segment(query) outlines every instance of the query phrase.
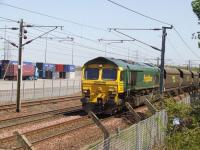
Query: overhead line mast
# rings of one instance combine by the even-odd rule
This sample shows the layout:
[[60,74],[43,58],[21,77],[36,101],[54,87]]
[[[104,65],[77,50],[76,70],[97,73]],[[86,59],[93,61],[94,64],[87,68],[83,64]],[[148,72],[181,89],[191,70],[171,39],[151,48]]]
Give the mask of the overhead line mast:
[[[54,28],[50,30],[32,39],[27,41],[24,44],[23,42],[23,38],[26,39],[27,39],[26,35],[25,35],[27,32],[28,31],[23,28],[26,27],[36,27],[38,26],[30,25],[25,25],[23,21],[23,20],[22,18],[20,22],[19,33],[19,42],[18,49],[19,47],[18,60],[18,68],[17,85],[17,91],[16,108],[16,112],[20,112],[21,108],[21,100],[20,96],[21,90],[20,92],[21,88],[22,74],[22,69],[23,65],[22,60],[22,50],[24,46],[28,44],[45,35],[53,31],[59,27],[62,29],[62,26],[47,26],[48,27],[52,27]],[[41,26],[44,27],[45,27],[45,26]]]
[[[116,28],[112,28],[108,29],[111,31],[112,30],[127,37],[144,45],[151,47],[153,49],[161,52],[161,58],[160,73],[160,89],[159,91],[162,96],[164,88],[163,84],[164,74],[164,73],[165,51],[165,46],[167,33],[166,30],[168,29],[172,29],[173,27],[174,26],[167,27],[163,26],[162,29],[158,28],[148,29],[136,29]],[[157,31],[158,30],[162,30],[162,44],[161,49],[158,48],[142,41],[135,38],[124,33],[118,30],[153,30]]]

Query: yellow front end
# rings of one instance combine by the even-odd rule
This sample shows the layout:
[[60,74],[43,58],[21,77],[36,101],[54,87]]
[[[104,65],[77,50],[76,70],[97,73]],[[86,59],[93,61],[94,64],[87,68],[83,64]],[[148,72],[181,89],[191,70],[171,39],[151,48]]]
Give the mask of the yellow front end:
[[[87,106],[87,108],[83,109],[88,109],[99,112],[99,111],[103,111],[108,108],[116,106],[121,105],[122,101],[118,96],[119,93],[123,93],[124,91],[124,87],[123,89],[124,83],[120,80],[120,76],[122,69],[118,68],[118,67],[107,64],[102,65],[100,64],[91,64],[93,65],[84,66],[82,70],[82,102],[83,106]],[[90,108],[88,108],[89,105]]]

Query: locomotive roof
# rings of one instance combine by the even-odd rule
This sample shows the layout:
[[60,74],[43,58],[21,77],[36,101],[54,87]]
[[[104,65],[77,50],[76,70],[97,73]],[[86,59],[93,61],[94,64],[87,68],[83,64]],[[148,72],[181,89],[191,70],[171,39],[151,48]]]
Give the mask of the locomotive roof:
[[189,70],[181,69],[177,69],[182,72],[183,72],[183,74],[187,75],[191,75],[191,72]]
[[136,62],[131,61],[127,60],[119,59],[104,57],[99,57],[95,58],[85,63],[85,65],[96,64],[103,64],[110,63],[118,67],[122,67],[125,71],[126,69],[135,70],[145,70],[143,69],[152,70],[159,71],[159,68],[157,67],[152,66],[154,65],[147,64]]
[[192,71],[191,72],[194,76],[198,76],[200,74],[198,72]]
[[167,74],[175,74],[179,75],[180,73],[177,68],[167,67],[164,68],[164,69]]

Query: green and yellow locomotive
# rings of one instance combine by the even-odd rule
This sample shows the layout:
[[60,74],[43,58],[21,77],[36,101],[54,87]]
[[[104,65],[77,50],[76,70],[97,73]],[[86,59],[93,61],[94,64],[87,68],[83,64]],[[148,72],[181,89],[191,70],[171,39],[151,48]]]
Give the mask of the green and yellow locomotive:
[[123,107],[125,102],[130,100],[134,101],[134,97],[139,94],[140,95],[145,95],[145,93],[148,93],[153,90],[158,89],[159,85],[159,78],[160,72],[159,68],[147,64],[118,59],[102,57],[98,57],[85,63],[82,69],[82,98],[81,100],[84,111],[92,110],[96,113],[113,113],[117,111]]

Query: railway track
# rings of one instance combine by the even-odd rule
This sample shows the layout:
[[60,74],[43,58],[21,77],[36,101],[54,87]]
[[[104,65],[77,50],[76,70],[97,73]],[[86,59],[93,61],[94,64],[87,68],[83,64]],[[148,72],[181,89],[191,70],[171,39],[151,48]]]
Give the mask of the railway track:
[[[69,101],[77,99],[79,99],[82,97],[80,96],[72,96],[68,97],[62,97],[50,99],[41,100],[35,101],[23,102],[21,105],[21,107],[27,107],[41,105],[55,103]],[[8,110],[13,109],[14,109],[16,108],[16,104],[9,104],[7,105],[1,105],[0,107],[0,111]]]
[[62,108],[64,109],[57,109],[49,111],[33,114],[28,115],[24,116],[20,116],[18,117],[12,118],[1,120],[0,121],[0,130],[2,130],[6,128],[13,127],[19,125],[23,125],[23,124],[36,122],[43,121],[43,120],[55,117],[56,115],[60,115],[66,113],[71,113],[83,110],[81,109],[81,105],[75,105],[77,106]]
[[[29,140],[33,145],[37,144],[41,142],[46,141],[51,139],[60,137],[61,136],[66,135],[71,132],[74,131],[93,125],[94,125],[94,122],[88,116],[84,116],[84,117],[76,119],[53,125],[38,129],[23,133]],[[0,140],[0,148],[8,148],[21,149],[22,147],[18,145],[17,141],[16,143],[16,138],[14,135],[12,136],[1,139]],[[114,117],[115,116],[113,116],[109,117],[101,120],[107,120]]]

